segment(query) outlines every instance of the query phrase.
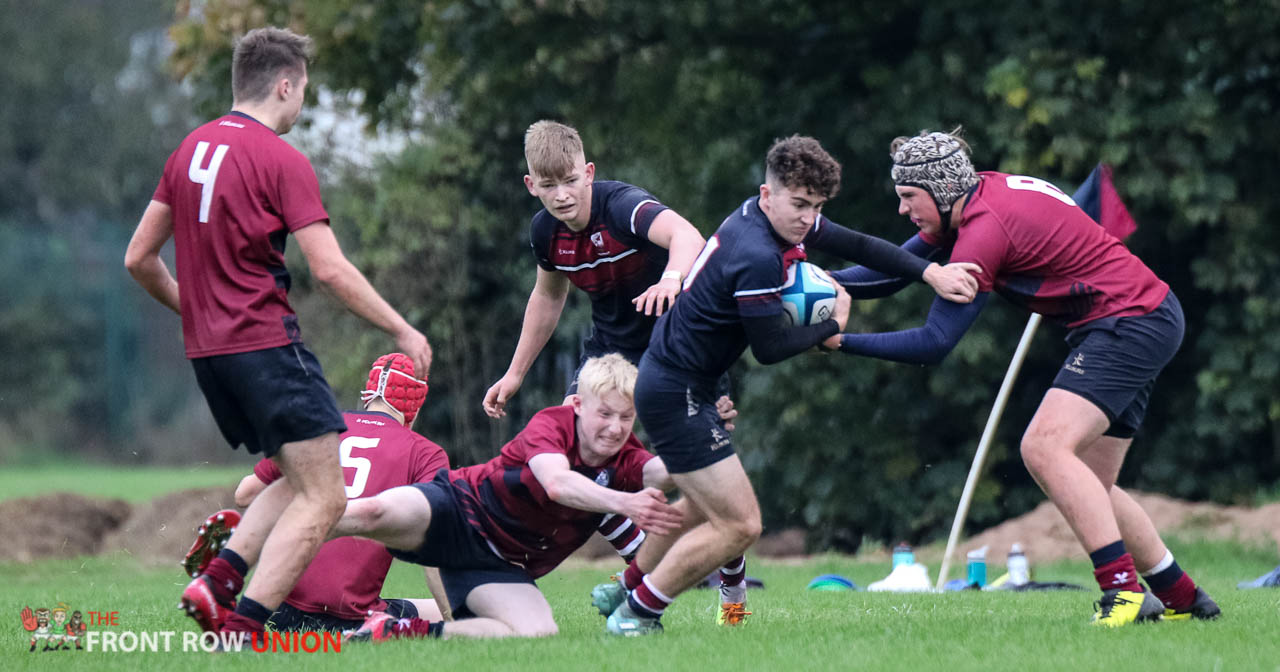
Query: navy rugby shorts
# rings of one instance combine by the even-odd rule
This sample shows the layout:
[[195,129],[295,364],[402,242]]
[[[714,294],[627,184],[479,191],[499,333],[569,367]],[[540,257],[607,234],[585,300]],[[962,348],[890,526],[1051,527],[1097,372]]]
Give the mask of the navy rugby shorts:
[[662,365],[646,353],[641,362],[635,392],[637,416],[649,437],[652,449],[661,457],[669,473],[688,473],[711,465],[733,455],[734,451],[730,435],[720,419],[715,404],[721,392],[718,378],[708,378]]
[[1160,305],[1148,315],[1103,319],[1083,325],[1071,331],[1066,339],[1072,350],[1051,385],[1084,397],[1104,412],[1111,423],[1104,435],[1120,438],[1132,438],[1143,421],[1156,378],[1176,353],[1181,343],[1185,327],[1182,308],[1171,290]]
[[422,544],[418,548],[403,550],[388,548],[391,555],[399,560],[438,568],[444,589],[455,618],[464,618],[474,615],[466,606],[466,599],[473,589],[491,583],[519,583],[536,584],[525,569],[501,558],[476,529],[469,524],[448,477],[448,470],[442,468],[431,482],[413,484],[426,498],[431,510],[431,521]]
[[243,443],[250,453],[274,457],[283,444],[311,439],[332,432],[340,433],[346,430],[343,417],[315,356],[299,343],[261,350],[191,359],[198,385],[204,395],[221,432],[234,449]]

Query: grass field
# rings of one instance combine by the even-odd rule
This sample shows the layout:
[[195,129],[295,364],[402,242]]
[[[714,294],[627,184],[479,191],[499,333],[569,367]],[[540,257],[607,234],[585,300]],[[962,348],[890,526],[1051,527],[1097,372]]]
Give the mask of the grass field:
[[[748,572],[764,580],[767,588],[751,592],[748,605],[755,613],[744,627],[726,630],[713,625],[714,593],[696,590],[680,598],[664,619],[666,634],[632,641],[604,636],[603,621],[589,605],[587,593],[615,567],[564,566],[539,582],[555,612],[562,633],[556,638],[528,641],[418,641],[347,647],[339,654],[244,654],[217,656],[199,653],[28,652],[19,617],[20,609],[67,603],[72,610],[119,612],[118,631],[187,631],[195,628],[174,606],[185,580],[177,571],[145,569],[124,555],[41,562],[29,565],[0,565],[0,604],[10,612],[0,629],[0,669],[197,670],[281,669],[303,665],[305,670],[702,670],[997,670],[1280,670],[1280,590],[1238,591],[1235,583],[1264,573],[1276,564],[1272,552],[1227,544],[1175,542],[1179,559],[1220,602],[1225,616],[1215,623],[1163,623],[1103,631],[1087,625],[1095,592],[895,594],[808,592],[804,587],[817,573],[841,573],[863,586],[887,574],[887,562],[843,556],[819,556],[802,561],[750,561]],[[383,593],[388,596],[419,596],[424,593],[418,569],[397,563]],[[1033,567],[1037,579],[1089,583],[1092,577],[1084,562]]]
[[215,486],[234,486],[241,478],[252,470],[253,462],[246,461],[245,466],[144,467],[94,466],[58,464],[0,468],[0,499],[6,499],[45,495],[55,492],[67,492],[88,496],[124,499],[131,502],[142,502],[167,493],[185,489]]

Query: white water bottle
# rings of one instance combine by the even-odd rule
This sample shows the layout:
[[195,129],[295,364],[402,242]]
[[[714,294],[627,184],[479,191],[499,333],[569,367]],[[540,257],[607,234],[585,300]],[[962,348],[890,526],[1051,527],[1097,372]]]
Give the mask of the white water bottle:
[[1016,542],[1012,544],[1007,560],[1008,582],[1011,585],[1024,585],[1030,581],[1030,573],[1028,561],[1020,543]]

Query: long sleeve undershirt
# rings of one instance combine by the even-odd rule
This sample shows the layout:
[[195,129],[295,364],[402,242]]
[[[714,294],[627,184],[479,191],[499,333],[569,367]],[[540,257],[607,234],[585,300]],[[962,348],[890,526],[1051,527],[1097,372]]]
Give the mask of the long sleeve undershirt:
[[[831,272],[831,276],[842,285],[854,300],[881,298],[891,295],[920,279],[918,275],[914,277],[894,276],[859,265]],[[925,242],[918,234],[913,236],[902,244],[899,249],[930,262],[938,261],[942,257],[945,250],[941,247]]]
[[884,240],[854,231],[824,218],[822,225],[811,232],[805,241],[806,245],[890,275],[919,280],[930,263]]
[[938,297],[932,305],[925,326],[896,332],[844,334],[841,339],[840,351],[847,353],[866,356],[900,362],[927,365],[938,364],[946,357],[976,320],[989,297],[989,292],[980,292],[970,304],[957,304]]
[[814,325],[792,327],[779,315],[760,317],[742,317],[741,320],[748,343],[756,359],[763,364],[773,364],[810,349],[839,332],[839,326],[835,320],[829,319]]

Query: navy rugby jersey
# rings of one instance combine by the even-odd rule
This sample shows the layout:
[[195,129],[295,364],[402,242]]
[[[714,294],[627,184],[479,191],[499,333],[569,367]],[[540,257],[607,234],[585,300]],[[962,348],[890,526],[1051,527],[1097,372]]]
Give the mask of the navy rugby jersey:
[[813,227],[800,245],[791,245],[777,236],[764,212],[759,208],[758,196],[747,200],[722,223],[714,235],[708,240],[685,281],[683,295],[658,321],[647,353],[663,365],[712,379],[724,374],[749,345],[741,318],[780,317],[783,311],[780,292],[788,265],[804,258],[806,246],[897,275],[917,278],[929,263],[886,242],[850,230],[818,214]]
[[668,261],[668,251],[648,239],[648,229],[657,215],[668,208],[643,189],[618,181],[597,181],[593,183],[590,222],[582,231],[574,231],[543,208],[532,217],[530,238],[535,258],[542,270],[563,272],[573,284],[587,293],[592,301],[593,338],[609,350],[640,351],[647,346],[656,318],[638,313],[631,300],[659,281]]

